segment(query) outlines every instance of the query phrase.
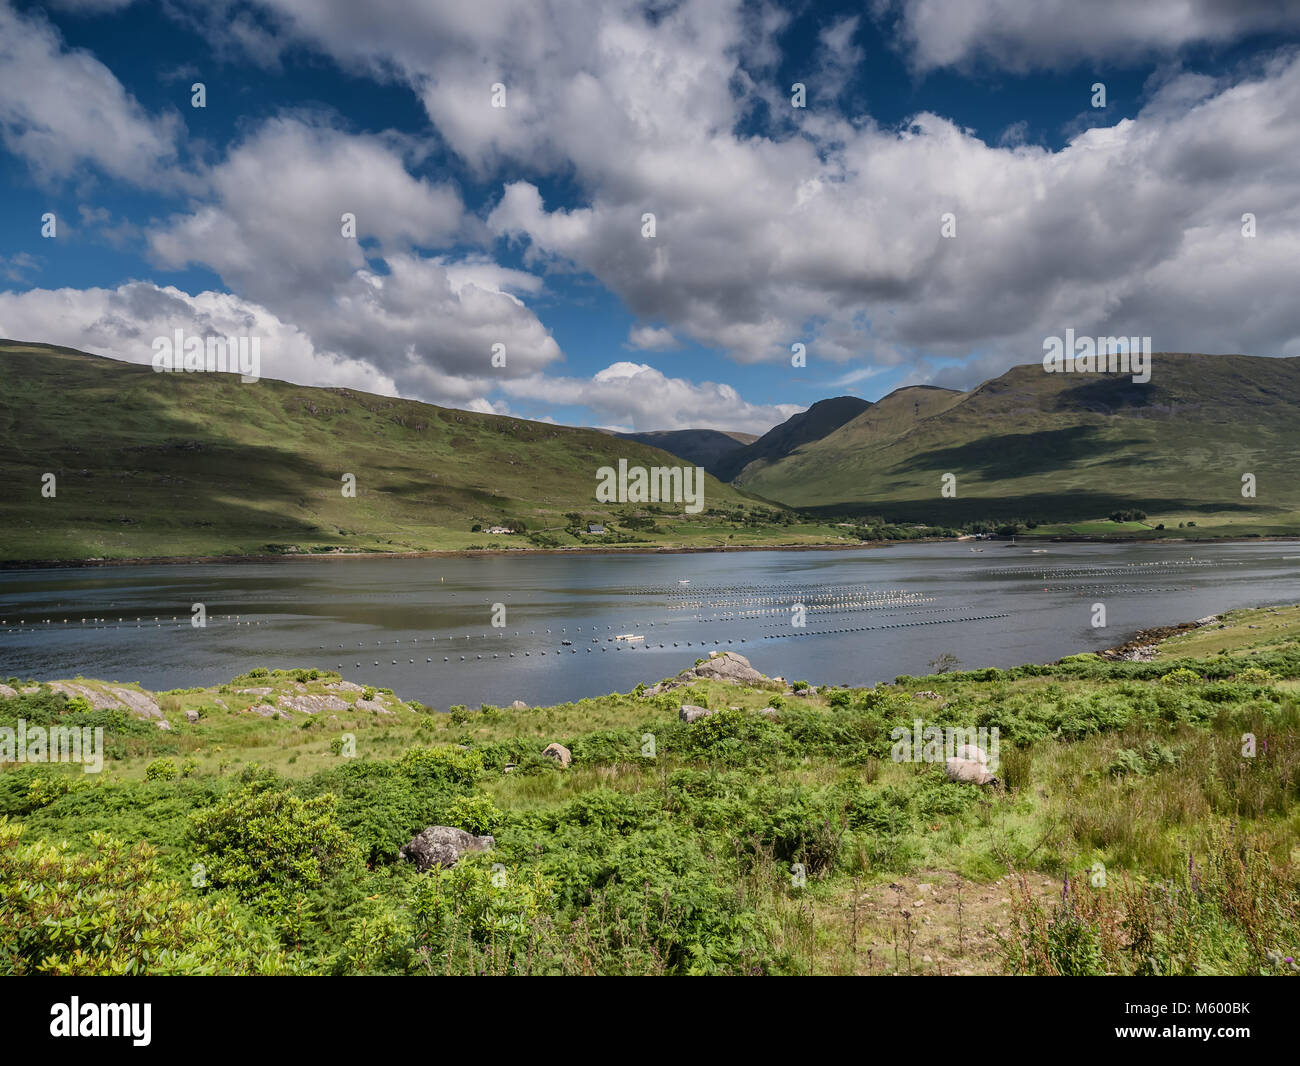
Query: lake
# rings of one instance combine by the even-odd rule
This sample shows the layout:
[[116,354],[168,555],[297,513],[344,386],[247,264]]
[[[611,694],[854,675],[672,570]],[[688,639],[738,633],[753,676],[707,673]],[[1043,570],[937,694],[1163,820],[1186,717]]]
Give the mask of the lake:
[[[1158,544],[1073,543],[1023,544],[961,542],[853,550],[668,554],[512,555],[398,559],[339,559],[0,571],[0,676],[134,681],[154,690],[220,683],[254,667],[322,667],[445,710],[450,704],[548,704],[630,689],[675,674],[715,648],[741,652],[766,674],[821,683],[862,685],[928,671],[932,659],[949,652],[968,668],[1038,662],[1121,644],[1139,629],[1189,620],[1231,608],[1299,601],[1300,543]],[[193,604],[204,604],[207,626],[198,629],[189,621]],[[1093,603],[1105,604],[1107,627],[1093,628]],[[795,626],[794,604],[802,605],[804,626]]]

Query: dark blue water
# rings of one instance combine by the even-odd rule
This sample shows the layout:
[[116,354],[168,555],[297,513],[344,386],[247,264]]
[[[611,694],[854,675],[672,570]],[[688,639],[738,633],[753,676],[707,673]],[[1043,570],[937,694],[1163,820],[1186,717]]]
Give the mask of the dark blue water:
[[[1047,544],[1045,554],[991,542],[902,545],[878,550],[619,555],[521,555],[410,559],[343,559],[0,572],[0,677],[54,679],[81,676],[138,683],[153,690],[221,683],[255,666],[337,668],[349,680],[384,687],[443,709],[454,703],[551,703],[623,690],[674,674],[715,648],[739,651],[767,674],[827,683],[865,684],[928,671],[930,661],[947,652],[969,667],[1053,661],[1063,655],[1117,645],[1141,628],[1184,621],[1230,608],[1300,602],[1300,544],[1291,542],[1197,545]],[[208,625],[196,629],[189,620],[193,603],[204,604]],[[1106,629],[1091,626],[1094,602],[1106,605]],[[792,626],[795,603],[804,604],[805,627]],[[492,627],[495,603],[504,607],[505,627]],[[621,633],[645,637],[633,644],[610,639]]]

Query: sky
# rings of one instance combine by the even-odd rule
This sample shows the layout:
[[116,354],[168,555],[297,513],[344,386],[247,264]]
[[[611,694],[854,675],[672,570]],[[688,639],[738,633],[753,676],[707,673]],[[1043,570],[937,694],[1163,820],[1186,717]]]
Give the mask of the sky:
[[1047,336],[1150,336],[1153,350],[1300,356],[1300,0],[868,0],[854,4],[627,0],[60,0],[42,5],[0,0],[0,334],[148,364],[156,336],[259,336],[263,377],[408,397],[446,406],[619,430],[706,428],[761,433],[825,396],[852,394],[872,401],[906,384],[970,388],[1016,364],[1040,361]]

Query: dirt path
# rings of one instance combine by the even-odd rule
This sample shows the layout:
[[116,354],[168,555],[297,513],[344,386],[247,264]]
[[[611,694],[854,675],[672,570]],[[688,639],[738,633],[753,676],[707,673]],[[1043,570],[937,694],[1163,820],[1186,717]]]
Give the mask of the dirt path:
[[[995,936],[1009,930],[1011,875],[989,883],[970,881],[950,871],[931,870],[862,888],[857,897],[856,915],[857,931],[856,973],[862,975],[929,975],[934,976],[998,974],[1002,972]],[[837,933],[852,942],[855,915],[852,889],[835,919]],[[1035,873],[1028,878],[1029,889],[1036,897],[1054,899],[1061,891],[1061,884]]]

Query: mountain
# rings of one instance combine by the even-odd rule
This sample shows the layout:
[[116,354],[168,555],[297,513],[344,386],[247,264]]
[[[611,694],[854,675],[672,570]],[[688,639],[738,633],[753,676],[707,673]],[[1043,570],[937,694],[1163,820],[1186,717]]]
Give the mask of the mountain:
[[[603,544],[619,539],[616,504],[596,503],[597,470],[627,458],[629,465],[682,466],[681,461],[662,451],[600,432],[451,409],[345,389],[306,387],[268,379],[242,385],[237,376],[205,373],[176,374],[51,346],[0,340],[0,486],[6,518],[0,526],[0,559],[13,561],[260,553],[284,549],[397,551],[528,545],[524,537],[473,533],[471,527],[520,520],[532,531],[547,529],[559,545],[580,543],[565,532],[567,511],[611,527]],[[662,529],[636,534],[651,543],[754,543],[764,531],[738,528],[708,514],[714,508],[772,511],[774,506],[708,477],[703,514],[657,519]],[[342,495],[344,474],[356,475],[355,498]],[[42,495],[47,473],[54,475],[53,496]]]
[[755,476],[762,467],[778,461],[804,445],[824,437],[861,414],[873,405],[867,401],[848,395],[820,401],[764,434],[751,444],[726,454],[708,471],[722,480],[729,481]]
[[[878,515],[893,521],[941,522],[1018,518],[1071,522],[1136,508],[1169,525],[1184,519],[1225,532],[1300,532],[1300,359],[1156,352],[1146,385],[1119,374],[1046,373],[1040,364],[1020,365],[966,393],[911,388],[897,391],[844,424],[773,461],[747,467],[734,483],[773,500],[826,513]],[[941,496],[943,474],[956,475],[956,497]],[[1243,497],[1243,475],[1254,474],[1256,496]]]
[[661,449],[690,463],[712,471],[724,456],[757,440],[757,435],[708,429],[615,433],[619,437]]

